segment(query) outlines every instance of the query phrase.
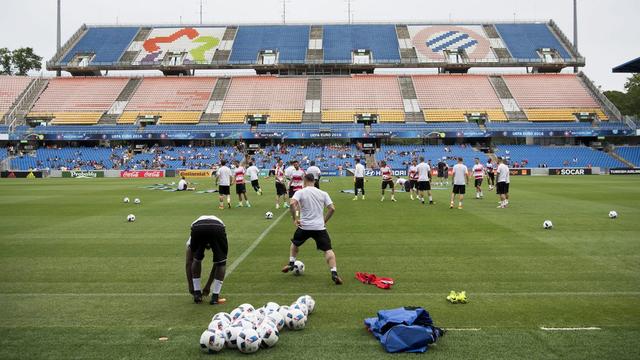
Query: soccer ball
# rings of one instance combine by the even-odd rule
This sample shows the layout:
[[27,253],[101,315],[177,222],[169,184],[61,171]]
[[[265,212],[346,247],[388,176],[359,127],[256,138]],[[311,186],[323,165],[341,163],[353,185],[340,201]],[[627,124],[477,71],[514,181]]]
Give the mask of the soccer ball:
[[269,326],[262,326],[258,329],[258,333],[261,340],[260,346],[263,348],[270,348],[276,345],[279,338],[279,331],[276,329]]
[[127,197],[126,196],[123,200],[124,203],[129,203],[130,201],[131,200]]
[[305,304],[297,303],[293,303],[290,307],[290,309],[298,309],[302,311],[304,313],[305,317],[308,315],[308,309],[306,305]]
[[236,348],[237,346],[237,338],[239,334],[243,329],[242,325],[240,324],[234,324],[232,325],[227,327],[224,333],[225,337],[225,343],[228,348]]
[[300,330],[304,328],[306,324],[306,317],[303,312],[299,309],[289,309],[285,318],[285,323],[289,329],[294,330]]
[[232,321],[234,321],[240,318],[244,312],[244,309],[242,309],[238,307],[238,308],[233,309],[229,314],[230,314]]
[[243,312],[251,312],[255,311],[255,309],[252,304],[245,303],[238,306],[239,309],[242,309]]
[[273,213],[269,211],[270,212],[266,212],[265,215],[265,219],[272,219],[274,215]]
[[299,297],[296,301],[297,303],[304,304],[307,306],[309,314],[313,312],[315,307],[315,300],[309,295],[304,295]]
[[134,222],[136,219],[135,215],[131,214],[130,213],[127,217],[127,221],[130,222]]
[[618,215],[617,212],[612,210],[612,211],[609,212],[609,216],[612,220],[613,219],[617,218]]
[[259,350],[261,342],[261,338],[256,330],[252,329],[244,329],[237,335],[237,348],[243,353],[254,353]]
[[220,313],[216,313],[212,318],[212,322],[214,320],[221,320],[225,321],[229,324],[233,321],[232,316],[225,312],[218,312]]
[[549,220],[545,220],[543,224],[543,228],[546,229],[551,229],[553,226],[552,222]]
[[275,312],[268,313],[265,317],[265,321],[269,320],[275,324],[277,328],[277,330],[281,330],[283,328],[284,324],[284,317],[279,313],[281,312],[273,311]]
[[268,302],[264,307],[267,312],[267,313],[273,311],[278,311],[279,307],[279,306],[277,303],[273,302]]
[[293,268],[292,270],[294,275],[303,275],[305,268],[305,266],[303,262],[299,260],[296,260],[294,263]]
[[289,306],[283,305],[282,307],[281,305],[278,311],[280,315],[281,315],[283,319],[286,319],[288,311],[289,311]]
[[135,204],[140,204],[141,202],[142,201],[138,198],[135,198],[134,201]]
[[216,331],[205,330],[202,334],[200,338],[200,347],[203,352],[213,354],[211,353],[216,353],[220,351],[224,348],[225,342],[225,338],[222,332]]
[[216,319],[211,321],[207,327],[209,331],[220,331],[222,332],[231,324],[225,320],[221,319]]

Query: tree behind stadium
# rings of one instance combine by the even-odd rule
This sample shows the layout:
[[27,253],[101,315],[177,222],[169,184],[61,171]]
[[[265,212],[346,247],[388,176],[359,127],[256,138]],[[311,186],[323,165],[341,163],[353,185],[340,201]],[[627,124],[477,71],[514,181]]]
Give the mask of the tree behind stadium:
[[27,75],[28,72],[32,70],[41,70],[42,66],[42,57],[35,54],[31,47],[24,47],[26,48],[21,48],[11,51],[7,48],[0,48],[0,75]]
[[608,99],[616,105],[623,115],[627,115],[640,117],[640,74],[633,74],[627,81],[625,85],[626,93],[618,91],[607,91],[603,93]]

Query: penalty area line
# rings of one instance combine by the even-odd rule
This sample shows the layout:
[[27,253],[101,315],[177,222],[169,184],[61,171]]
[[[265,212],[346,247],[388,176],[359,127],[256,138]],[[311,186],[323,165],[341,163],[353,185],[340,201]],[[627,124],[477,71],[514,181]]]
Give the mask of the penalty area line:
[[586,331],[603,330],[599,327],[540,327],[541,330],[546,331]]
[[226,276],[230,275],[261,242],[268,234],[280,221],[289,211],[284,211],[260,234],[242,254],[227,268],[226,272]]

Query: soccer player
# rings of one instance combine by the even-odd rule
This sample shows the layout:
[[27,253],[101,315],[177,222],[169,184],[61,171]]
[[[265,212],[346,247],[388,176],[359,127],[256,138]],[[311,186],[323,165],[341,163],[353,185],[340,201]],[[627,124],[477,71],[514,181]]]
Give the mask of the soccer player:
[[396,202],[395,195],[395,191],[392,172],[391,167],[387,166],[386,161],[382,160],[380,164],[380,171],[382,179],[381,190],[382,188],[381,195],[382,193],[381,202],[385,200],[385,191],[388,186],[391,190],[391,201]]
[[295,170],[294,165],[293,166],[294,161],[290,161],[290,165],[286,168],[284,172],[286,181],[287,181],[287,203],[290,198],[291,198],[293,194],[293,190],[291,186],[291,175],[294,170]]
[[304,187],[304,180],[305,172],[301,169],[297,160],[293,160],[293,166],[294,170],[290,174],[290,180],[291,178],[289,189],[290,193],[289,194],[289,198],[291,199],[295,193],[300,190]]
[[430,206],[435,204],[433,200],[430,181],[431,179],[431,168],[428,164],[424,162],[424,157],[420,156],[420,163],[416,167],[418,179],[417,182],[418,197],[423,204],[425,203],[424,196],[424,192],[427,191]]
[[[186,259],[186,272],[189,289],[189,291],[193,296],[195,303],[201,303],[203,295],[207,296],[213,283],[213,288],[211,295],[210,304],[224,304],[227,300],[219,297],[225,276],[228,247],[225,225],[220,219],[215,216],[200,216],[197,220],[192,223],[190,237],[187,242]],[[204,258],[206,249],[211,249],[213,253],[213,264],[208,281],[203,289],[201,289],[201,279],[202,261]]]
[[284,208],[289,206],[284,199],[287,193],[287,189],[286,182],[284,165],[282,159],[278,159],[277,164],[274,171],[275,175],[276,200],[276,209],[279,209],[281,201],[284,201]]
[[362,200],[365,200],[365,191],[364,187],[365,179],[365,167],[361,164],[361,160],[358,158],[355,159],[354,180],[354,193],[355,195],[353,199],[354,201],[358,199],[358,190],[362,191],[361,192]]
[[494,189],[495,184],[495,180],[494,165],[491,158],[489,158],[485,166],[488,181],[489,189],[490,190]]
[[510,176],[510,172],[508,167],[505,163],[504,158],[498,158],[497,177],[497,182],[496,191],[500,198],[500,202],[498,208],[506,208],[509,203],[509,192]]
[[249,166],[246,171],[250,178],[251,184],[254,190],[258,195],[262,195],[262,190],[259,184],[259,169],[254,165],[253,161],[249,161]]
[[184,176],[181,176],[181,180],[178,183],[177,191],[194,191],[195,189],[195,187],[189,187],[187,182]]
[[[290,202],[291,205],[290,210],[296,230],[291,241],[289,262],[281,271],[286,273],[292,270],[299,251],[299,247],[303,245],[306,240],[310,238],[314,239],[317,249],[324,252],[324,256],[331,273],[331,277],[336,286],[344,283],[337,272],[336,257],[331,244],[331,240],[326,228],[327,223],[335,212],[335,207],[328,193],[314,187],[315,179],[311,173],[304,176],[304,188],[295,192]],[[324,208],[328,208],[325,215]]]
[[482,199],[483,197],[483,193],[482,188],[481,188],[484,176],[485,170],[484,166],[480,163],[480,158],[476,158],[474,159],[475,163],[472,169],[474,177],[474,185],[476,189],[476,199]]
[[[236,193],[238,196],[239,202],[235,207],[241,207],[245,206],[250,209],[251,205],[248,200],[246,192],[245,175],[246,172],[244,167],[236,159],[234,162],[235,169],[234,170],[234,174],[236,189]],[[243,205],[243,197],[244,199],[245,205]]]
[[464,195],[466,191],[466,185],[468,182],[469,176],[467,167],[463,163],[463,158],[459,156],[457,163],[453,168],[453,189],[451,195],[450,206],[451,210],[454,206],[454,201],[455,195],[458,195],[459,201],[458,205],[458,209],[463,209],[463,203]]
[[317,167],[315,161],[311,161],[310,163],[310,167],[308,168],[306,172],[313,175],[315,179],[315,181],[314,186],[319,189],[320,187],[321,170]]
[[437,164],[437,175],[440,187],[444,185],[444,176],[446,164],[444,161],[445,158],[442,158]]
[[410,199],[414,201],[414,194],[415,192],[417,198],[417,183],[418,179],[417,166],[417,161],[414,159],[411,164],[408,171],[409,182],[410,194]]
[[220,160],[220,166],[216,172],[216,182],[218,186],[219,198],[219,209],[224,209],[224,199],[226,195],[226,197],[228,208],[231,208],[230,186],[232,179],[233,175],[231,170],[226,164],[226,160]]

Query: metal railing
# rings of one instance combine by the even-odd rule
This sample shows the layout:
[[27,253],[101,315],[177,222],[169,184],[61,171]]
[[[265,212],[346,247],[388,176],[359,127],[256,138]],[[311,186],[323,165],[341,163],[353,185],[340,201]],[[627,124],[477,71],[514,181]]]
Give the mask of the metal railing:
[[75,44],[76,40],[86,31],[87,27],[84,23],[61,48],[59,51],[57,51],[50,61],[47,62],[47,67],[50,62],[55,63],[59,63],[60,59],[67,53],[71,46]]
[[578,75],[596,97],[599,102],[612,114],[613,114],[616,119],[620,121],[623,119],[623,116],[617,107],[603,94],[600,91],[587,76],[583,72],[579,72]]
[[40,90],[40,85],[42,81],[47,81],[42,77],[38,77],[33,80],[27,88],[22,94],[22,95],[11,111],[4,116],[4,120],[5,124],[9,126],[9,131],[12,131],[14,129],[17,118],[16,114],[20,108],[24,105],[27,100],[31,99],[34,92]]

